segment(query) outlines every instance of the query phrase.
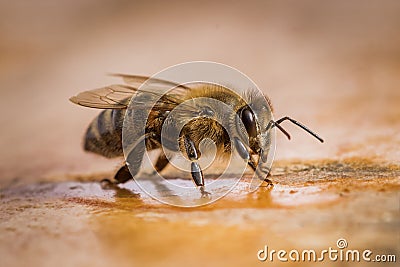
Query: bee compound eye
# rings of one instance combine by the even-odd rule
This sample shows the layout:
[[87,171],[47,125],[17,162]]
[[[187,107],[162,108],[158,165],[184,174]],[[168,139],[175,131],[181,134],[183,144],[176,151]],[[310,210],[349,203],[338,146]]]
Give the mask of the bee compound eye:
[[242,121],[249,136],[249,137],[253,137],[257,136],[257,132],[256,123],[255,117],[253,113],[250,109],[246,108],[245,109],[244,108],[240,114],[240,117]]

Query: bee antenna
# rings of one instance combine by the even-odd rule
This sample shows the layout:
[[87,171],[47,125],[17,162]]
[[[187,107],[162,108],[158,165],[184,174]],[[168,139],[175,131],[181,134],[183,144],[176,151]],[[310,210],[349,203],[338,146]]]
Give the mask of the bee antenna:
[[304,125],[297,121],[291,118],[286,116],[274,122],[272,121],[268,124],[267,128],[276,126],[279,129],[290,139],[290,137],[289,135],[279,124],[284,121],[288,120],[301,128],[306,131],[317,139],[322,143],[325,141],[315,133],[308,128]]
[[269,129],[273,127],[277,127],[282,133],[286,135],[289,140],[291,139],[291,137],[289,133],[281,126],[274,121],[272,119],[267,126],[266,128],[267,132]]

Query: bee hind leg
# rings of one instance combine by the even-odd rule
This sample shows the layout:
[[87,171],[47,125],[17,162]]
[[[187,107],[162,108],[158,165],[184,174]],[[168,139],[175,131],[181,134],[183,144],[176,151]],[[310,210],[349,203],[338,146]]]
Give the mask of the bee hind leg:
[[103,189],[114,189],[118,187],[117,185],[121,183],[124,183],[131,179],[133,179],[132,175],[130,174],[128,166],[125,163],[117,172],[114,176],[115,181],[111,181],[108,179],[104,179],[100,181],[100,184]]
[[125,163],[117,172],[114,177],[114,180],[115,178],[117,184],[122,183],[124,183],[128,181],[133,178],[131,174],[127,165]]
[[117,183],[113,182],[110,180],[106,178],[100,181],[100,185],[102,189],[106,190],[113,189],[118,189]]

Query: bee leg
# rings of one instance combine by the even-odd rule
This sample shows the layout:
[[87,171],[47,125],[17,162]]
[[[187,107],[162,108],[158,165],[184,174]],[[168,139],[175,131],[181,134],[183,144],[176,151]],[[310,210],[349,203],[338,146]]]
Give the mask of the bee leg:
[[119,187],[117,185],[120,183],[124,183],[129,180],[133,178],[129,171],[129,169],[125,163],[117,172],[114,176],[115,181],[114,182],[109,180],[110,179],[104,179],[100,181],[100,184],[103,189],[115,189]]
[[200,187],[200,191],[203,198],[208,196],[212,194],[206,191],[205,190],[204,182],[204,178],[200,165],[199,166],[198,162],[192,162],[191,165],[191,170],[192,178],[194,181],[196,185]]
[[[257,169],[257,165],[251,157],[245,145],[236,137],[235,136],[234,141],[235,147],[240,157],[248,162],[248,164],[256,174],[258,173]],[[267,178],[270,176],[269,170],[267,176],[263,179],[262,180],[266,182],[268,185],[269,186],[273,186],[273,185],[272,181]],[[257,175],[257,177],[260,177],[262,175]]]
[[[272,187],[275,185],[273,183],[270,179],[266,178],[265,177],[263,181],[267,183],[267,187],[270,187],[268,186]],[[266,176],[268,177],[268,175]]]
[[115,178],[117,184],[122,183],[124,183],[133,178],[131,174],[127,165],[125,163],[117,172],[114,177],[114,180]]
[[194,143],[188,136],[184,136],[184,144],[187,156],[191,162],[191,172],[192,178],[197,186],[199,186],[202,197],[206,197],[210,195],[210,193],[206,191],[204,185],[205,185],[204,178],[201,168],[197,161],[199,158],[199,154],[200,154],[197,150]]
[[155,175],[157,173],[161,172],[169,163],[169,161],[167,157],[163,151],[161,151],[159,156],[156,162],[154,167],[155,169],[153,173]]
[[271,175],[269,171],[265,178],[260,178],[264,176],[262,174],[258,174],[260,171],[257,170],[257,167],[253,160],[249,160],[251,161],[248,161],[248,164],[256,174],[259,179],[267,183],[267,186],[273,187],[274,185],[272,181],[267,177],[270,177]]
[[209,198],[211,194],[210,192],[205,191],[205,187],[203,185],[202,187],[201,185],[200,190],[202,196],[200,197],[205,198]]
[[100,182],[100,184],[101,188],[105,190],[114,189],[118,189],[117,183],[115,182],[113,182],[108,179],[102,179]]
[[134,178],[138,173],[140,169],[144,153],[146,148],[145,147],[145,142],[141,142],[139,139],[138,143],[129,153],[127,157],[126,156],[126,161],[125,165],[121,167],[115,175],[114,177],[116,181],[117,184],[122,183],[124,183],[131,179],[135,179]]
[[247,149],[243,143],[238,139],[240,138],[235,137],[234,140],[234,144],[237,151],[241,158],[245,160],[250,161],[250,155]]

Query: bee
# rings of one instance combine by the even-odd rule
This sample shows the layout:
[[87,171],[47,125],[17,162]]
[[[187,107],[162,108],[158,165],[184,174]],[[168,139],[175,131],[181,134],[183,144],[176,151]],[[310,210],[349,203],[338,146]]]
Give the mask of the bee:
[[[290,135],[280,124],[285,121],[292,122],[322,142],[322,138],[299,122],[289,117],[284,117],[275,121],[272,118],[272,107],[270,99],[258,91],[248,90],[241,95],[221,85],[198,83],[191,85],[183,85],[169,81],[142,76],[119,74],[113,75],[124,79],[125,84],[116,84],[92,90],[85,91],[69,99],[74,103],[86,107],[104,109],[90,124],[86,132],[84,140],[84,150],[95,153],[108,158],[120,157],[124,156],[122,135],[124,119],[132,99],[132,112],[139,112],[143,109],[149,109],[144,131],[138,138],[145,138],[144,146],[133,147],[127,156],[125,164],[115,173],[114,184],[124,183],[134,178],[140,169],[145,149],[149,151],[166,147],[169,151],[182,152],[191,163],[191,175],[194,182],[200,189],[202,195],[208,194],[205,190],[204,175],[198,161],[201,156],[199,148],[201,142],[207,138],[213,140],[218,156],[231,155],[233,148],[255,173],[257,177],[271,185],[273,184],[268,178],[270,171],[266,165],[271,139],[271,130],[274,126],[290,139]],[[162,148],[154,166],[155,172],[160,172],[169,164],[169,160]],[[163,127],[167,132],[180,133],[170,140],[161,137]],[[223,105],[215,105],[203,99],[212,99],[223,103],[230,108],[232,112],[227,112]],[[160,85],[169,87],[173,89],[164,94],[156,90]],[[139,86],[150,81],[150,87],[155,86],[152,90],[142,90]],[[146,104],[150,96],[155,96],[159,99],[150,106]],[[169,116],[177,106],[184,106],[177,115]],[[181,129],[177,126],[185,122]],[[225,122],[225,128],[220,122]]]

